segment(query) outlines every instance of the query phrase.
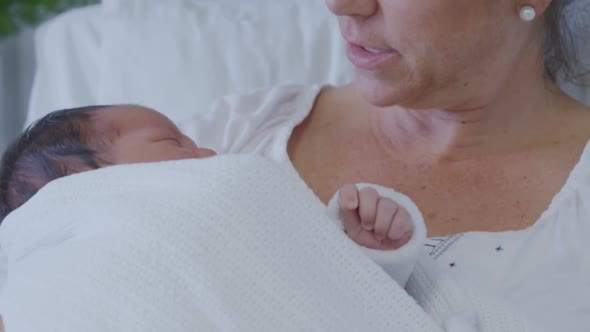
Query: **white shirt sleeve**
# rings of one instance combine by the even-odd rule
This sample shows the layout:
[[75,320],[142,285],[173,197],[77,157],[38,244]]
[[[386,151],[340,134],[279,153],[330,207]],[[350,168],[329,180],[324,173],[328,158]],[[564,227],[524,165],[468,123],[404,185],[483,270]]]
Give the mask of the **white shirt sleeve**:
[[[360,246],[363,251],[397,282],[400,286],[404,287],[413,271],[420,254],[422,253],[424,244],[426,240],[426,229],[423,217],[417,207],[410,198],[392,189],[372,184],[361,183],[356,185],[359,190],[368,187],[376,189],[380,196],[389,198],[407,210],[411,217],[414,227],[414,232],[409,242],[399,249],[393,250],[376,250]],[[338,203],[339,194],[337,192],[328,204],[328,215],[343,229],[339,206]]]
[[321,86],[284,86],[267,90],[262,90],[246,95],[235,95],[222,98],[214,105],[211,111],[196,115],[189,119],[178,124],[181,131],[194,140],[197,145],[212,149],[221,154],[234,153],[252,153],[276,161],[283,162],[286,157],[286,148],[293,129],[307,117],[321,89]]

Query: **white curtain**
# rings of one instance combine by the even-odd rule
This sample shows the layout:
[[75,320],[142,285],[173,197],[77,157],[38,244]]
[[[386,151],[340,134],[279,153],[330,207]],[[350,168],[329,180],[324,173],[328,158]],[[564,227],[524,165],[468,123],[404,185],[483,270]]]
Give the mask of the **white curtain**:
[[22,129],[28,105],[28,101],[35,71],[33,29],[27,29],[17,35],[4,39],[0,39],[0,151],[3,151],[6,146]]

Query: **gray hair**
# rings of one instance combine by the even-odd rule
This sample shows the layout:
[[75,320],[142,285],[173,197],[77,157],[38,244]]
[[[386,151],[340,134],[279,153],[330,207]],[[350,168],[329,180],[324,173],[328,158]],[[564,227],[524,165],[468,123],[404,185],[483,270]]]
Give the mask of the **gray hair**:
[[582,62],[578,60],[580,48],[586,45],[578,45],[580,36],[590,37],[585,35],[590,31],[586,31],[587,17],[590,12],[590,7],[586,2],[581,9],[571,5],[580,3],[580,0],[553,0],[547,10],[544,17],[545,23],[544,65],[547,77],[555,82],[559,81],[563,82],[580,83],[584,77],[589,73]]

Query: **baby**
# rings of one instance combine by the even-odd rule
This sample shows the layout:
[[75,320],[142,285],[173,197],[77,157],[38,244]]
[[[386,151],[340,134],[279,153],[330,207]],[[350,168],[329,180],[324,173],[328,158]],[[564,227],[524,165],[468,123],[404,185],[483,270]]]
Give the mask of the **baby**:
[[[11,212],[25,203],[40,189],[49,182],[69,175],[114,165],[215,157],[215,151],[197,145],[188,137],[180,132],[174,123],[159,112],[139,106],[118,105],[114,106],[93,106],[57,111],[46,116],[30,127],[6,150],[0,166],[0,222]],[[387,250],[398,249],[410,240],[413,230],[413,224],[408,212],[391,199],[379,196],[374,189],[359,189],[353,184],[343,186],[339,191],[339,205],[344,229],[350,238],[360,245],[373,249]]]

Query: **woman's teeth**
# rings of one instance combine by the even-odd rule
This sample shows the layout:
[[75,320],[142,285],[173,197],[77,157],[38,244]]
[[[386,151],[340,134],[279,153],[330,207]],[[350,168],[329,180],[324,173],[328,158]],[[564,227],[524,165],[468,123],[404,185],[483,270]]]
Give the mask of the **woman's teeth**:
[[385,50],[371,48],[363,47],[362,46],[363,50],[364,50],[368,52],[373,54],[377,54],[382,52]]

